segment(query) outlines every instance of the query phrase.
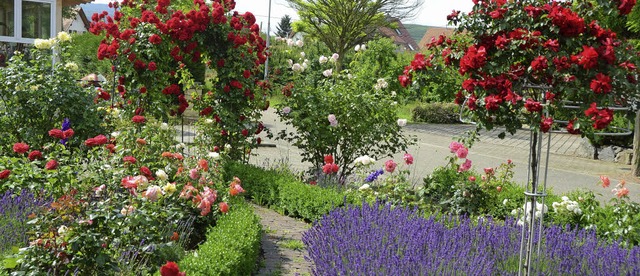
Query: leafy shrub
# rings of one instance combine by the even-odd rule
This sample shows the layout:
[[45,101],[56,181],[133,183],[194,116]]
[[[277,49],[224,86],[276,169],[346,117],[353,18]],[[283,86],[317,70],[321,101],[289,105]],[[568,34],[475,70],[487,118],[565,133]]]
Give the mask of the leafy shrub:
[[295,132],[281,131],[278,137],[292,143],[302,150],[303,160],[314,164],[310,171],[313,175],[321,169],[324,155],[332,155],[340,168],[339,181],[343,184],[346,177],[352,173],[354,160],[358,157],[367,154],[377,158],[406,150],[412,140],[402,134],[401,128],[397,123],[396,106],[397,98],[389,85],[395,78],[388,77],[382,69],[386,66],[377,63],[384,61],[375,58],[375,52],[367,50],[356,53],[352,68],[341,72],[337,72],[338,59],[343,58],[336,55],[328,61],[328,57],[312,57],[299,63],[294,63],[289,71],[294,81],[283,88],[283,93],[286,97],[278,107],[277,113],[285,124],[294,128]]
[[210,229],[208,233],[206,242],[201,245],[194,255],[190,255],[179,262],[180,268],[189,275],[250,275],[255,271],[258,257],[260,253],[261,227],[259,218],[253,213],[252,208],[241,200],[235,200],[233,206],[228,213],[219,219],[216,226]]
[[266,170],[252,165],[244,164],[237,162],[229,162],[225,169],[228,178],[235,176],[243,179],[243,186],[247,191],[246,196],[258,204],[265,205],[285,213],[293,217],[299,217],[309,221],[314,221],[333,209],[344,204],[345,198],[345,194],[339,190],[332,188],[326,188],[312,185],[302,182],[289,172],[273,170]]
[[439,103],[426,103],[416,107],[412,112],[412,120],[415,122],[420,122],[442,124],[449,124],[460,123],[459,116],[459,106],[453,103]]
[[[47,137],[47,132],[54,128],[59,128],[65,118],[69,118],[77,136],[85,138],[94,136],[103,130],[102,121],[103,114],[94,103],[95,90],[82,88],[77,82],[78,76],[76,72],[78,65],[70,62],[66,63],[68,57],[66,52],[69,42],[53,38],[47,42],[52,45],[48,48],[41,46],[31,49],[31,59],[27,59],[24,54],[18,54],[13,56],[6,67],[0,69],[0,127],[5,135],[0,136],[0,152],[10,152],[9,146],[17,141],[24,142],[34,146],[42,146]],[[57,62],[53,64],[52,46],[62,54],[56,56]]]
[[[324,217],[302,236],[309,253],[309,258],[315,263],[314,274],[321,275],[432,275],[453,274],[476,275],[512,275],[517,273],[520,238],[522,231],[512,220],[500,223],[485,219],[475,222],[467,218],[443,217],[441,223],[432,218],[423,218],[420,212],[406,208],[395,208],[377,202],[371,205],[365,204],[360,207],[350,206],[334,210]],[[618,275],[632,275],[640,273],[640,247],[625,249],[616,243],[610,244],[600,242],[592,231],[566,231],[560,226],[552,226],[543,230],[542,258],[533,261],[540,263],[540,273],[547,275],[593,275],[597,274]]]

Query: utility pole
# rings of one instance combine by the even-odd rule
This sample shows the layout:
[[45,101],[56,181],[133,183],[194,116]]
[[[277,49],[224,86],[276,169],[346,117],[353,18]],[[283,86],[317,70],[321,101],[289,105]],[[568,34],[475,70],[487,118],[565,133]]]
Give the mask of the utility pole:
[[[271,9],[271,0],[269,0],[269,8],[268,15],[266,39],[266,43],[267,51],[269,50],[270,42],[270,29]],[[269,69],[268,67],[269,61],[269,56],[268,54],[265,62],[265,66],[264,79],[266,81],[268,77],[268,73]]]

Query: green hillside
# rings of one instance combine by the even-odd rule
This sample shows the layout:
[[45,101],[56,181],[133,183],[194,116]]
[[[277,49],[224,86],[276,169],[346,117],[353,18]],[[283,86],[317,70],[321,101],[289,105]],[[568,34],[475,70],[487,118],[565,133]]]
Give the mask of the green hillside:
[[412,37],[416,42],[417,43],[419,43],[421,39],[429,27],[427,26],[415,24],[403,24]]

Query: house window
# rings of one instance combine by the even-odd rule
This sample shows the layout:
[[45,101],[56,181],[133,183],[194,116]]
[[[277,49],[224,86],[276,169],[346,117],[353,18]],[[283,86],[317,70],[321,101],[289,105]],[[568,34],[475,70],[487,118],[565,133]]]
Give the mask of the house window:
[[413,51],[415,50],[413,46],[410,44],[408,44],[409,48]]
[[395,30],[398,35],[402,35],[402,34],[399,29],[395,29]]
[[56,18],[57,4],[59,0],[0,0],[0,42],[13,43],[23,43],[32,44],[34,40],[40,38],[45,39],[55,35],[58,24]]
[[0,36],[14,36],[14,5],[13,1],[0,1]]
[[50,37],[51,33],[51,15],[52,5],[49,3],[23,1],[22,6],[22,38],[40,38],[45,39]]

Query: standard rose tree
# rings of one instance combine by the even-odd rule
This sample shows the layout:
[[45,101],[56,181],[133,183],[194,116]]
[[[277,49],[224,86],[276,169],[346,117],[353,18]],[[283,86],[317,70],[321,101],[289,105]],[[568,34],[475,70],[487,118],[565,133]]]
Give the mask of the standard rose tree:
[[[428,44],[428,48],[440,54],[427,57],[418,54],[399,79],[404,86],[408,86],[412,79],[428,72],[437,59],[442,58],[444,64],[457,67],[464,80],[456,95],[456,103],[465,104],[464,108],[468,109],[472,120],[478,123],[478,127],[490,129],[496,126],[505,126],[508,132],[513,133],[525,124],[547,133],[553,126],[554,118],[569,122],[563,125],[568,132],[588,135],[606,128],[613,119],[612,106],[628,105],[632,101],[637,90],[637,55],[613,32],[590,18],[588,3],[553,2],[536,0],[520,1],[474,1],[473,11],[465,15],[455,11],[449,17],[451,23],[459,23],[457,32],[471,38],[470,42],[441,37]],[[636,1],[598,1],[601,8],[616,10],[624,16]],[[528,89],[531,85],[540,89]],[[569,105],[578,107],[569,110]]]

